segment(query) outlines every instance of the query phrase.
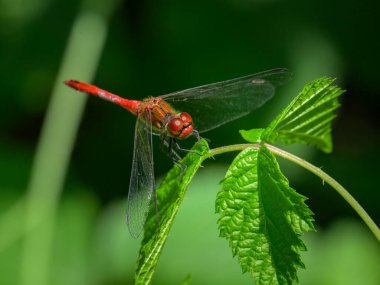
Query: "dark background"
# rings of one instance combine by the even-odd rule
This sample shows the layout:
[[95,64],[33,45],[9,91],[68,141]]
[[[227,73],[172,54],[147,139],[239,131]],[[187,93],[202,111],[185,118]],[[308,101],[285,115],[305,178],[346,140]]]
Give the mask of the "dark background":
[[[205,134],[213,147],[243,142],[237,130],[264,127],[311,80],[324,76],[336,77],[338,85],[347,90],[333,128],[334,152],[327,155],[308,147],[294,146],[286,148],[323,169],[349,190],[376,222],[380,223],[380,193],[377,181],[379,170],[379,75],[380,55],[378,5],[373,1],[226,1],[131,1],[117,2],[107,18],[108,33],[93,83],[107,90],[128,98],[138,99],[223,80],[278,67],[287,67],[295,73],[294,80],[279,90],[275,98],[255,113]],[[60,200],[57,204],[57,218],[49,274],[51,284],[130,284],[139,243],[129,238],[123,218],[132,158],[134,116],[117,107],[95,98],[89,98],[82,118]],[[25,194],[33,166],[33,161],[46,111],[74,20],[92,4],[83,5],[76,1],[36,0],[17,3],[9,0],[0,5],[0,66],[1,70],[0,139],[0,212],[4,214],[0,224],[2,237],[12,236],[12,226],[22,222],[7,215]],[[307,271],[302,271],[301,280],[302,284],[375,284],[379,274],[374,268],[379,259],[379,246],[358,216],[336,192],[303,169],[280,160],[292,187],[308,197],[320,232],[306,236],[310,252],[305,257]],[[178,284],[190,272],[194,284],[243,284],[252,282],[248,276],[242,275],[236,260],[232,260],[226,241],[218,238],[214,201],[219,182],[235,154],[226,154],[206,163],[190,187],[189,196],[180,212],[157,270],[156,284]],[[1,284],[16,284],[21,273],[23,233],[0,243]],[[158,150],[159,140],[154,137],[156,177],[162,176],[173,164]],[[78,67],[87,63],[77,60]],[[338,263],[340,268],[330,271]],[[220,259],[228,259],[225,264]]]

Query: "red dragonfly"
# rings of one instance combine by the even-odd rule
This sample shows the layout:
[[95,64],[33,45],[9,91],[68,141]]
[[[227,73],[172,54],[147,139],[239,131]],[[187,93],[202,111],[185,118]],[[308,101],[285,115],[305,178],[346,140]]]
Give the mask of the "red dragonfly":
[[[266,102],[273,97],[276,87],[286,83],[292,78],[292,74],[286,69],[275,69],[230,80],[184,90],[157,97],[149,97],[142,101],[125,99],[90,84],[74,80],[68,80],[64,83],[75,89],[101,98],[114,103],[126,109],[137,116],[135,128],[133,158],[131,175],[128,195],[126,219],[130,233],[135,238],[139,237],[143,230],[152,197],[155,193],[153,154],[152,145],[152,133],[161,136],[163,145],[168,146],[170,155],[176,160],[180,157],[172,150],[173,146],[182,151],[176,140],[194,136],[200,141],[200,133],[216,128],[223,124],[241,117],[260,107]],[[172,105],[181,110],[185,110],[190,113],[177,111]],[[193,123],[192,115],[195,119]]]

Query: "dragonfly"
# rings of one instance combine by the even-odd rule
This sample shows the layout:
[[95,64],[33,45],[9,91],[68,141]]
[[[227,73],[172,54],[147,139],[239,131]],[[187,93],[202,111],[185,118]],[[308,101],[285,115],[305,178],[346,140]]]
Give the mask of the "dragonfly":
[[177,164],[180,157],[173,149],[182,150],[177,141],[193,136],[200,142],[200,134],[218,127],[226,123],[246,115],[263,105],[274,96],[276,88],[288,82],[292,77],[292,73],[288,69],[278,68],[230,80],[205,85],[155,97],[149,97],[141,101],[123,98],[91,84],[75,80],[67,80],[63,83],[76,90],[90,94],[118,105],[137,116],[135,127],[132,165],[127,204],[126,219],[131,236],[138,239],[144,228],[152,198],[155,194],[155,185],[152,134],[161,135],[161,143],[168,148],[168,152]]

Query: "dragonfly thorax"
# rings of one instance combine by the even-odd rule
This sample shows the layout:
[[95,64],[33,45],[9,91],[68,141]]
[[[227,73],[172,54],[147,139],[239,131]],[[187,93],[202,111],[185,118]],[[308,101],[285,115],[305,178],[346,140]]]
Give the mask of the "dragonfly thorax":
[[172,108],[172,106],[163,100],[159,97],[151,97],[144,100],[139,106],[137,113],[149,112],[151,116],[145,116],[145,121],[149,117],[148,121],[156,131],[161,133],[166,132],[170,136],[174,138],[184,139],[191,135],[193,131],[192,120],[191,116],[185,112],[178,112]]

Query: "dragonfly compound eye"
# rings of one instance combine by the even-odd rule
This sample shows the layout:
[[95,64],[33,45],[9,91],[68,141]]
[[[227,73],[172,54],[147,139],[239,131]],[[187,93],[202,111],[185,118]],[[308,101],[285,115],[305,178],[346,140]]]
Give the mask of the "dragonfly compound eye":
[[170,135],[176,138],[183,139],[187,138],[191,134],[193,130],[192,123],[192,119],[190,115],[186,113],[182,113],[177,117],[174,118],[170,121],[169,128]]
[[191,116],[187,113],[186,112],[182,112],[180,115],[180,117],[184,124],[192,124],[192,120]]
[[172,136],[177,137],[181,134],[182,130],[184,125],[182,120],[179,118],[173,118],[170,122],[169,126],[169,130]]

